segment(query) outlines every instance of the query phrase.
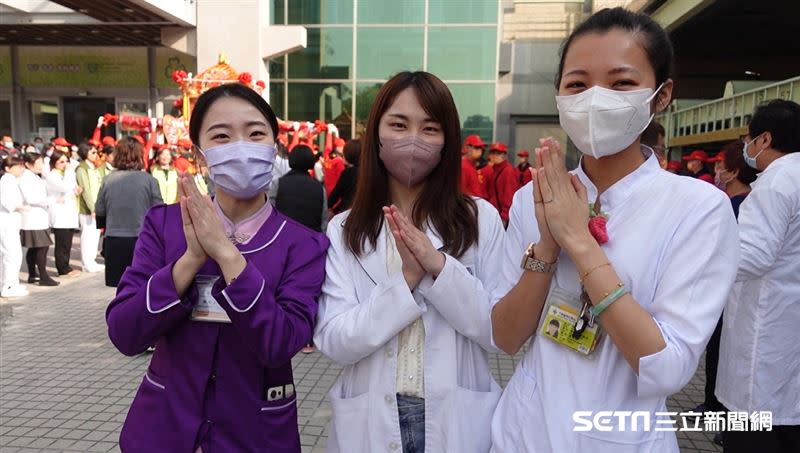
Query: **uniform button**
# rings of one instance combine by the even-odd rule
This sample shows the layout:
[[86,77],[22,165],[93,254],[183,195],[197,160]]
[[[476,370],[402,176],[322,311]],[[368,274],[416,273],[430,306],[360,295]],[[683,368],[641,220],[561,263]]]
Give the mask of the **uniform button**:
[[408,379],[411,380],[413,380],[414,376],[413,375],[409,375]]
[[394,398],[390,395],[386,395],[385,398],[385,402],[390,405],[392,405],[394,402]]
[[396,442],[391,442],[389,445],[389,449],[393,451],[397,450],[399,448],[399,444]]
[[212,374],[210,377],[211,381],[215,381],[216,379],[216,375],[217,374],[213,373]]
[[206,424],[213,425],[213,421],[212,421],[209,419],[208,418],[205,422]]
[[415,352],[415,348],[412,348],[411,347],[410,352],[414,353]]
[[394,352],[392,348],[387,348],[386,351],[386,356],[388,357],[392,357]]

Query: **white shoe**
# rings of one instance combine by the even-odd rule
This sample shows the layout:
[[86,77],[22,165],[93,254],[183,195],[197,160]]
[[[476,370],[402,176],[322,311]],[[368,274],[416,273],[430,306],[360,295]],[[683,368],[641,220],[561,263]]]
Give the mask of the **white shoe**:
[[17,287],[4,288],[0,294],[1,297],[23,297],[29,295],[29,292],[24,287],[20,286],[15,286]]

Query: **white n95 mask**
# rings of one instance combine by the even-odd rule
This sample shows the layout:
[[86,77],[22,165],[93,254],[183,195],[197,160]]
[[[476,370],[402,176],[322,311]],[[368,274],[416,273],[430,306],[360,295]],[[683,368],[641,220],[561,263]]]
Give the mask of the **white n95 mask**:
[[647,127],[654,116],[650,110],[650,103],[663,85],[654,91],[650,88],[632,91],[616,91],[599,86],[595,86],[578,94],[566,96],[556,96],[556,100],[561,126],[578,149],[584,154],[598,158],[616,154],[631,145]]

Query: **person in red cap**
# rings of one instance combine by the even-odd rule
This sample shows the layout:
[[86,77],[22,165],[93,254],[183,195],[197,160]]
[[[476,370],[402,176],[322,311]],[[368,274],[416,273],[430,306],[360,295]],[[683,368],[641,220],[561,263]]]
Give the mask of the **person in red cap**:
[[521,150],[517,155],[517,165],[516,167],[518,171],[519,185],[521,187],[525,185],[532,180],[531,174],[529,170],[531,166],[529,159],[530,153],[526,150]]
[[489,183],[489,200],[499,212],[504,225],[508,225],[509,212],[515,192],[519,189],[518,176],[517,170],[508,162],[507,158],[508,148],[504,143],[500,142],[490,146],[489,159],[492,164],[492,174]]
[[107,146],[116,146],[116,140],[111,136],[104,136],[101,141],[101,142],[104,147]]
[[680,161],[672,160],[673,161],[669,161],[666,167],[666,171],[670,172],[674,174],[678,174],[681,170],[681,165]]
[[688,161],[686,166],[687,170],[683,175],[693,177],[707,182],[714,185],[714,178],[706,168],[705,163],[708,162],[708,156],[706,152],[701,150],[694,150],[688,155],[683,157],[683,161]]
[[324,168],[324,183],[326,191],[326,196],[329,197],[338,182],[340,177],[346,166],[344,160],[341,156],[346,142],[342,139],[337,137],[334,141],[334,149],[330,151],[328,156],[323,164]]
[[478,135],[473,134],[466,137],[462,151],[461,176],[461,188],[462,192],[468,195],[487,199],[484,187],[481,183],[477,168],[477,163],[481,158],[485,150],[486,145]]

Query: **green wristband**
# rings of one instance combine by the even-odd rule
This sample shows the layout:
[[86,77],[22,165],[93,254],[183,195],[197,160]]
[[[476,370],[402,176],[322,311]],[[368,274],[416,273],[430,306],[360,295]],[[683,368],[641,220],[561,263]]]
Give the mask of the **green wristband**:
[[627,293],[624,286],[620,286],[607,296],[601,302],[594,306],[590,308],[590,311],[594,317],[598,317],[605,309],[620,298]]

